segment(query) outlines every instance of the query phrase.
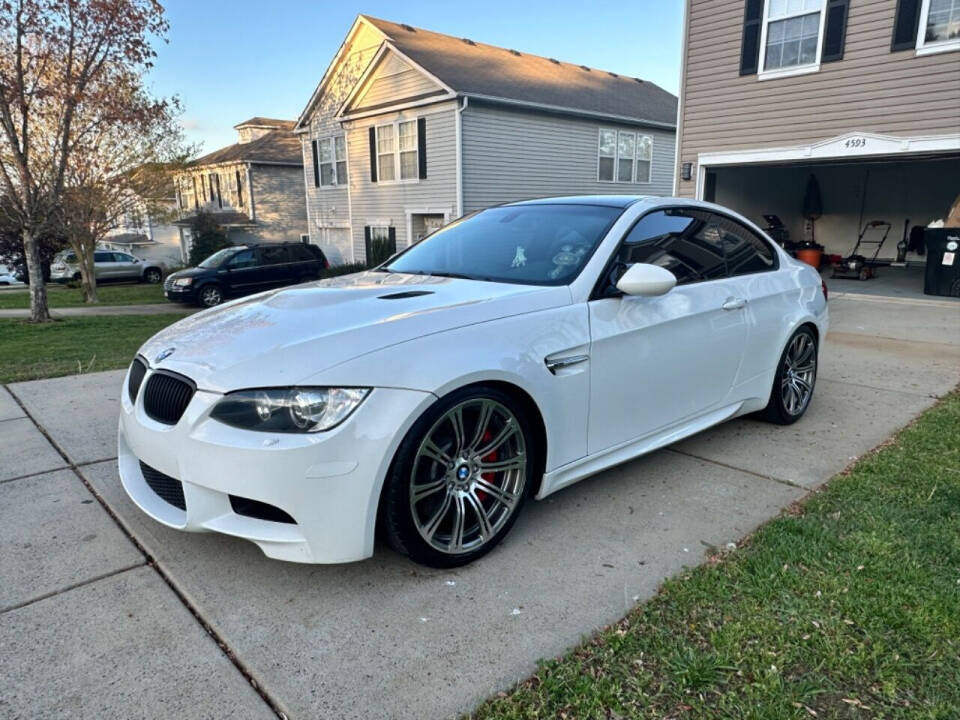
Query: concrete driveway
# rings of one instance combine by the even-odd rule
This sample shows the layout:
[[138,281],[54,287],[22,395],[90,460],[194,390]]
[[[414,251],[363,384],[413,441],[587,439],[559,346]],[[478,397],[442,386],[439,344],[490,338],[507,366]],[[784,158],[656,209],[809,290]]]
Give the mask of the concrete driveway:
[[16,384],[0,397],[0,717],[228,717],[448,718],[532,673],[536,659],[556,655],[653,594],[663,579],[703,560],[707,548],[737,540],[884,440],[960,382],[960,304],[949,301],[900,301],[844,296],[831,300],[832,331],[823,353],[817,394],[805,420],[787,429],[741,419],[596,476],[527,508],[503,546],[482,561],[454,572],[420,568],[380,547],[370,561],[344,566],[303,566],[268,560],[250,543],[214,535],[190,535],[167,530],[132,507],[119,485],[113,458],[121,371]]

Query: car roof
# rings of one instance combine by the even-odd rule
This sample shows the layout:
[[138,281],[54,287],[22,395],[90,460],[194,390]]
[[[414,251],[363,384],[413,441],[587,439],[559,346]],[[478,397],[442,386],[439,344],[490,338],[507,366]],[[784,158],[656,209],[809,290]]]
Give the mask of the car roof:
[[545,204],[591,205],[625,208],[639,201],[647,199],[647,196],[635,195],[578,195],[574,196],[562,196],[523,200],[504,204],[508,206],[515,206]]

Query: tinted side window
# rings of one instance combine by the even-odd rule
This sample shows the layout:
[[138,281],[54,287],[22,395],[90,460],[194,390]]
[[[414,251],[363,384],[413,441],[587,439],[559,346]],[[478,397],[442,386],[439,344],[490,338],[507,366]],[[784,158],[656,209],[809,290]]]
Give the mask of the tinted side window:
[[290,262],[288,250],[286,246],[261,246],[261,263],[265,265],[272,265]]
[[290,250],[292,257],[292,261],[297,262],[312,261],[316,259],[306,245],[298,245],[296,246],[290,246]]
[[114,262],[114,254],[109,252],[94,252],[94,261],[95,263],[99,262],[103,263],[110,262]]
[[642,217],[625,238],[620,251],[620,262],[629,265],[637,262],[658,265],[671,271],[677,278],[678,285],[726,277],[726,271],[721,234],[712,215],[696,211],[657,211]]
[[775,269],[777,265],[774,251],[768,244],[747,228],[736,221],[720,216],[714,216],[719,228],[723,245],[726,255],[728,271],[731,276],[760,272]]
[[241,268],[252,267],[256,265],[256,252],[252,249],[248,249],[239,252],[232,257],[228,263],[228,267],[232,269],[237,269]]

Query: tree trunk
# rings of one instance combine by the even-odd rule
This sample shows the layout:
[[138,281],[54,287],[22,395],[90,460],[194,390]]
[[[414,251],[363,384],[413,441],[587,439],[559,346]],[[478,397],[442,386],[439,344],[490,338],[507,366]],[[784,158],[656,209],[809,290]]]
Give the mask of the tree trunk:
[[39,249],[36,239],[31,231],[24,229],[22,233],[29,283],[30,304],[31,308],[30,321],[35,323],[51,321],[51,318],[48,307],[47,293]]
[[84,302],[88,304],[94,304],[98,303],[93,249],[88,251],[83,247],[83,251],[76,253],[79,260],[81,275],[81,286],[84,298]]

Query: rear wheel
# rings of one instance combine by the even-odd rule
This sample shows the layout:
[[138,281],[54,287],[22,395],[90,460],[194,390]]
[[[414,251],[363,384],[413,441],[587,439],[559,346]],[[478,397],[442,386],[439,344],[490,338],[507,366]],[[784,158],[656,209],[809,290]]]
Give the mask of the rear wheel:
[[762,416],[770,422],[785,425],[793,424],[804,415],[809,406],[814,390],[817,372],[818,344],[816,335],[810,327],[805,326],[798,329],[789,340],[781,356],[768,405],[762,412]]
[[213,307],[222,303],[223,301],[223,293],[219,286],[210,284],[201,288],[198,294],[200,304],[206,307]]
[[157,284],[161,282],[162,278],[162,273],[160,269],[156,268],[149,268],[145,270],[143,277],[146,282],[152,284]]
[[453,567],[466,564],[486,554],[508,533],[519,513],[533,483],[535,448],[529,420],[523,408],[512,397],[495,388],[473,387],[452,393],[431,407],[415,424],[401,444],[387,480],[381,507],[381,519],[388,539],[396,551],[407,554],[416,562],[434,567]]

